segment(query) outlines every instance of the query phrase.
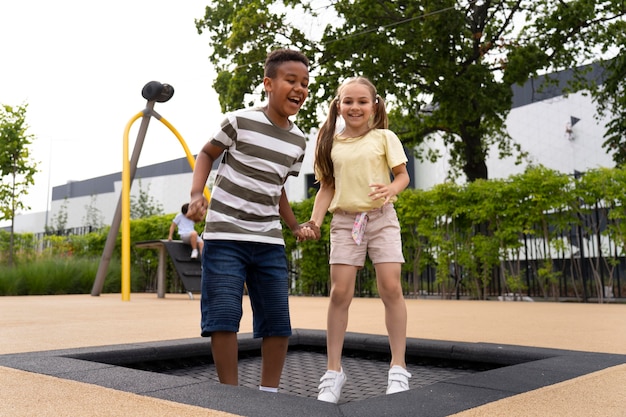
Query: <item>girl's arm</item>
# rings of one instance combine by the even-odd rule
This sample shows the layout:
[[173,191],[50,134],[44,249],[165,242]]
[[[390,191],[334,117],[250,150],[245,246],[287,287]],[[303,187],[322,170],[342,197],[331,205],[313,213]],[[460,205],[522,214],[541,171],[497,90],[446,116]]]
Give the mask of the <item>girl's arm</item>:
[[311,220],[315,225],[319,227],[323,223],[324,219],[334,195],[335,190],[333,186],[320,183],[320,188],[316,195],[312,212],[311,216]]

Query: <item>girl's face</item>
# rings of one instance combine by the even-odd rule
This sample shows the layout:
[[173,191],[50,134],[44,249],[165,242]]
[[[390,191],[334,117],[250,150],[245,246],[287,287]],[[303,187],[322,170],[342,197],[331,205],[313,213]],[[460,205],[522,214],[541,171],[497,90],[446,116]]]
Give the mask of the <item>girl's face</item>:
[[375,104],[373,100],[371,91],[367,86],[357,83],[352,83],[345,85],[341,92],[339,104],[339,112],[346,124],[346,129],[353,131],[361,131],[369,128],[368,124],[370,117],[374,114]]

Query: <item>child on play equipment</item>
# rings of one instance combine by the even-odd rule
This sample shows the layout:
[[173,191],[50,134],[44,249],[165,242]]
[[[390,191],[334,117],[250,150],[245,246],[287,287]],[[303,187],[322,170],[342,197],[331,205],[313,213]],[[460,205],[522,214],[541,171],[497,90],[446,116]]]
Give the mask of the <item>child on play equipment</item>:
[[189,203],[184,203],[181,208],[181,212],[176,215],[171,224],[169,230],[168,240],[172,241],[174,232],[178,227],[178,234],[183,242],[191,245],[192,249],[190,257],[193,259],[197,259],[199,251],[201,254],[204,244],[204,242],[195,229],[195,222],[187,216]]
[[266,106],[235,111],[226,117],[217,131],[198,154],[193,175],[189,210],[192,214],[208,204],[202,195],[212,164],[223,154],[212,191],[203,237],[204,241],[201,299],[201,336],[211,336],[211,348],[219,380],[222,384],[238,385],[238,333],[242,314],[242,299],[245,283],[253,309],[253,337],[262,339],[262,360],[260,386],[261,391],[277,392],[288,346],[288,337],[292,334],[288,302],[288,271],[281,222],[281,217],[298,240],[308,239],[313,232],[319,236],[319,229],[312,225],[306,228],[299,224],[291,208],[283,185],[290,175],[298,175],[304,157],[306,142],[304,134],[289,118],[297,113],[308,96],[309,72],[309,59],[300,52],[286,49],[272,51],[266,58],[263,83],[267,97]]
[[[366,77],[357,77],[346,80],[339,88],[337,95],[330,103],[328,117],[319,130],[314,165],[316,176],[320,183],[309,224],[321,225],[327,211],[333,213],[330,236],[330,276],[331,280],[330,301],[327,314],[327,372],[321,377],[318,400],[337,403],[347,378],[340,363],[351,301],[353,296],[357,271],[362,268],[368,254],[375,268],[377,287],[385,308],[385,319],[390,343],[391,359],[386,393],[391,394],[408,390],[410,373],[406,369],[405,359],[407,315],[401,284],[401,266],[404,261],[399,223],[393,204],[398,194],[410,183],[406,167],[407,158],[397,134],[387,129],[388,119],[384,101],[377,93],[375,86]],[[337,130],[337,122],[342,119],[345,125]]]

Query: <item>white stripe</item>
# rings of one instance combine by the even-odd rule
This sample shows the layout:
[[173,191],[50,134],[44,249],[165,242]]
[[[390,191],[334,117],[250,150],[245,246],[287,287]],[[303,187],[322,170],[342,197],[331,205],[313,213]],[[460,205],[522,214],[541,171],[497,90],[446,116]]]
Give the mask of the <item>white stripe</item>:
[[208,240],[222,240],[243,241],[263,243],[274,244],[284,246],[284,242],[282,238],[281,239],[264,236],[247,235],[228,233],[215,233],[213,232],[209,233],[205,232],[203,235],[203,239]]

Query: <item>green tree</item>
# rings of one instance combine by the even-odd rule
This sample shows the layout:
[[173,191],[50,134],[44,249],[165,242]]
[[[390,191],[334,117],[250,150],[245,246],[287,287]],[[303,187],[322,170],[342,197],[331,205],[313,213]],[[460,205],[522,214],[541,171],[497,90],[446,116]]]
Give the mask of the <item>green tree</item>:
[[0,108],[0,141],[2,148],[0,155],[0,176],[2,180],[0,184],[0,220],[10,220],[10,238],[8,263],[12,267],[14,260],[14,222],[17,211],[30,208],[24,203],[23,199],[28,193],[28,188],[34,184],[34,176],[37,171],[36,163],[31,159],[29,147],[32,143],[33,135],[27,133],[26,115],[27,105],[14,107],[3,104]]
[[[451,165],[457,173],[462,172],[469,181],[488,178],[486,159],[491,149],[496,149],[500,156],[515,155],[523,158],[524,152],[507,134],[505,121],[512,104],[511,86],[524,83],[536,74],[571,68],[602,56],[611,57],[617,53],[606,47],[611,37],[622,39],[624,35],[623,18],[626,8],[623,0],[576,0],[566,1],[544,0],[425,0],[415,1],[367,0],[338,0],[327,6],[326,20],[333,10],[336,18],[329,22],[320,40],[298,29],[302,22],[311,21],[321,9],[312,1],[277,3],[263,0],[243,1],[218,1],[207,7],[203,18],[195,21],[198,31],[209,35],[210,59],[219,73],[213,87],[219,94],[223,112],[242,106],[250,93],[259,93],[264,55],[273,47],[284,46],[300,49],[312,59],[311,96],[298,116],[298,125],[307,130],[319,126],[318,116],[332,97],[339,82],[347,77],[361,74],[371,78],[389,105],[392,130],[396,131],[406,146],[413,148],[429,140],[441,139],[450,151]],[[419,157],[434,160],[440,156],[436,152],[420,152]],[[615,80],[623,80],[623,73]]]
[[[598,105],[598,109],[597,116],[609,118],[606,132],[604,136],[605,140],[603,146],[612,156],[617,165],[626,166],[626,90],[624,87],[624,80],[626,76],[626,51],[624,46],[626,42],[626,29],[622,29],[616,42],[620,49],[620,52],[617,57],[605,63],[606,71],[606,76],[601,85],[590,85],[589,88],[593,91],[593,96]],[[624,26],[626,23],[620,22]]]
[[560,238],[562,232],[569,229],[577,220],[574,216],[575,211],[573,209],[577,204],[570,191],[572,179],[566,175],[540,166],[538,167],[531,167],[522,174],[510,177],[512,184],[520,190],[523,196],[519,201],[518,208],[522,215],[517,221],[523,231],[536,242],[543,243],[534,249],[541,254],[538,266],[539,282],[546,298],[550,289],[556,298],[558,294],[557,286],[559,273],[553,269],[553,260],[562,242]]
[[[262,85],[263,73],[263,66],[267,53],[271,50],[284,45],[289,45],[305,52],[310,56],[313,52],[311,44],[303,32],[293,25],[286,25],[287,16],[285,11],[280,11],[280,2],[269,0],[236,0],[214,2],[205,8],[205,18],[196,19],[196,27],[199,33],[205,32],[209,35],[210,59],[218,73],[213,86],[219,97],[220,104],[223,112],[231,111],[241,107],[245,104],[250,104],[263,95]],[[312,13],[307,2],[284,0],[283,5],[292,8],[297,8],[302,12]]]

